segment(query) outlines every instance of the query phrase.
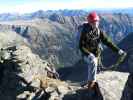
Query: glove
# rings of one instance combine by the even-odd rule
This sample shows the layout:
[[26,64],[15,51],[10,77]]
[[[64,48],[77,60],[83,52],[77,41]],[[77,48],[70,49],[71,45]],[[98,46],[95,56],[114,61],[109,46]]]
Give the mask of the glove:
[[121,49],[118,51],[118,53],[121,57],[121,55],[126,55],[126,52]]
[[94,54],[90,53],[87,58],[89,62],[93,63],[96,67],[98,64],[98,60],[97,56],[96,58]]
[[91,64],[92,62],[96,67],[98,64],[98,60],[97,56],[96,58],[94,54],[90,53],[90,55],[89,55],[91,60]]
[[125,59],[127,55],[127,53],[121,49],[120,49],[118,53],[119,53],[120,56],[119,57],[116,64],[115,65],[115,66],[119,66]]

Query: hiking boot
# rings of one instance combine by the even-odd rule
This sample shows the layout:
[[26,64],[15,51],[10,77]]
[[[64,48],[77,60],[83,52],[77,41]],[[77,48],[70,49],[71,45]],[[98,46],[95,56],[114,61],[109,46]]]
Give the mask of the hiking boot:
[[97,82],[92,81],[90,82],[88,82],[88,89],[93,90],[95,89],[96,83]]
[[86,88],[90,90],[96,89],[93,87],[95,87],[95,83],[97,82],[91,81],[90,81],[86,84],[82,85],[83,88]]
[[94,87],[95,89],[94,88],[95,92],[99,98],[99,100],[103,100],[103,97],[99,87],[98,83],[96,82]]

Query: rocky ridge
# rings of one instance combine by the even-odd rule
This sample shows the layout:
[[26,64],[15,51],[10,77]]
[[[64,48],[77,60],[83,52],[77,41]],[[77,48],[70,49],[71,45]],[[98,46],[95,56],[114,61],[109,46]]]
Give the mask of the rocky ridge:
[[[128,75],[127,73],[123,73],[110,71],[111,72],[105,72],[98,74],[98,80],[100,92],[100,94],[97,94],[96,91],[90,91],[86,89],[81,88],[80,84],[76,83],[70,82],[61,81],[60,79],[55,79],[51,78],[48,76],[46,68],[50,66],[48,62],[40,59],[38,55],[33,54],[30,48],[24,45],[19,45],[21,46],[16,46],[5,48],[2,49],[2,53],[1,57],[3,57],[0,64],[1,70],[0,68],[1,75],[0,80],[1,78],[0,87],[0,99],[5,100],[89,100],[110,100],[114,99],[115,100],[119,100],[122,96],[122,91],[124,88]],[[130,78],[128,81],[130,81],[131,82]],[[123,93],[128,93],[126,92],[125,92]],[[127,100],[132,100],[130,99],[129,99]]]

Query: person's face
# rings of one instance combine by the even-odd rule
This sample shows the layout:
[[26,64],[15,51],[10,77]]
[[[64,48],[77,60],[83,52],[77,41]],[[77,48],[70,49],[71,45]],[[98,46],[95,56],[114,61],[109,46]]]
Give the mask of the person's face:
[[95,21],[93,22],[89,22],[92,27],[94,28],[98,28],[99,26],[99,21]]

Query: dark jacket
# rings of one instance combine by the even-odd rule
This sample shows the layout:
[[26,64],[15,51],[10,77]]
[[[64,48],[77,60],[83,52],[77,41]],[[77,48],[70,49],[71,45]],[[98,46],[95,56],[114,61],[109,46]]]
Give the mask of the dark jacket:
[[[92,53],[96,56],[98,56],[100,52],[99,44],[102,43],[106,45],[111,48],[114,52],[118,52],[119,50],[119,48],[114,44],[113,43],[109,37],[107,37],[107,35],[100,29],[96,28],[92,28],[89,24],[90,23],[87,23],[83,24],[83,29],[82,29],[79,43],[79,47],[82,53],[86,55],[89,55],[87,54]],[[86,51],[87,50],[89,51]]]

